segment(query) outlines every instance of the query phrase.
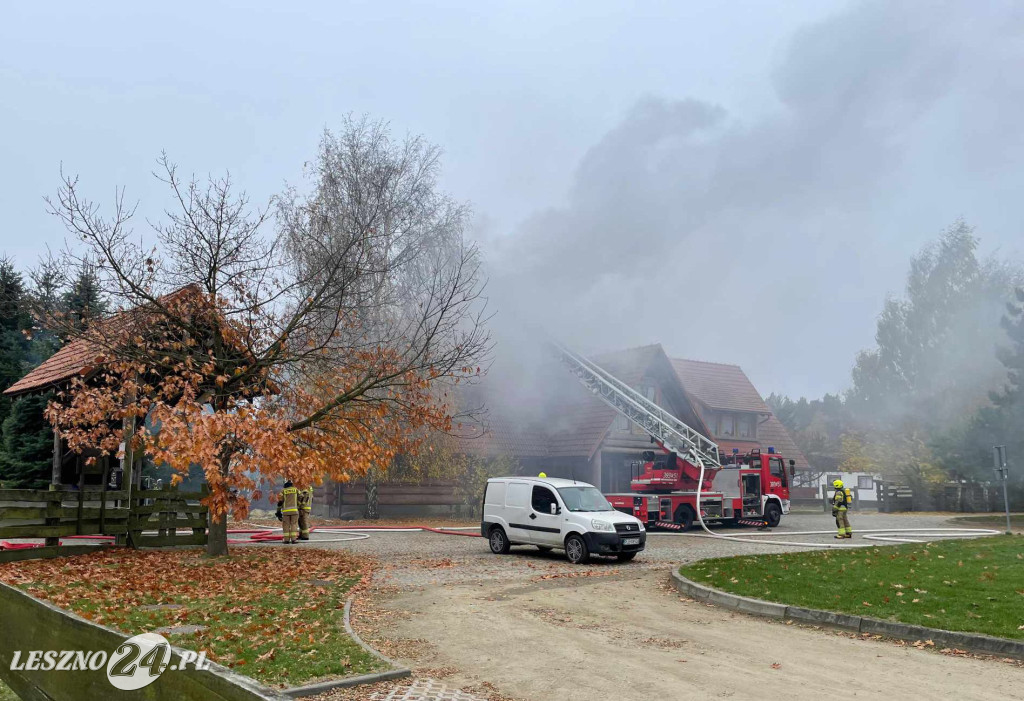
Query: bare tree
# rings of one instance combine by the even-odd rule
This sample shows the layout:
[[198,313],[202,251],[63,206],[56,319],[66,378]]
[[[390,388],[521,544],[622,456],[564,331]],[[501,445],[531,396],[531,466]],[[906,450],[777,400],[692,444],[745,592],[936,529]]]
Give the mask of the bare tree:
[[[211,554],[226,553],[226,515],[248,508],[238,494],[258,493],[262,481],[285,475],[300,485],[363,474],[372,465],[386,465],[398,451],[412,449],[426,430],[448,430],[454,417],[443,386],[477,374],[490,349],[477,249],[465,240],[467,209],[437,191],[438,150],[415,137],[394,143],[385,124],[348,120],[338,136],[324,133],[308,195],[291,188],[267,208],[252,208],[245,194],[233,195],[231,178],[183,181],[165,155],[158,176],[169,187],[174,203],[161,222],[151,224],[153,241],[149,245],[131,231],[134,211],[119,190],[110,219],[81,195],[77,179],[65,177],[51,208],[79,242],[63,250],[60,263],[66,267],[88,257],[105,296],[121,312],[84,330],[68,328],[64,332],[95,345],[105,358],[99,375],[77,381],[51,405],[50,416],[75,448],[93,447],[113,454],[121,438],[110,419],[156,418],[160,431],[140,429],[138,447],[184,474],[192,463],[203,467],[211,487]],[[278,226],[268,233],[273,205]]]

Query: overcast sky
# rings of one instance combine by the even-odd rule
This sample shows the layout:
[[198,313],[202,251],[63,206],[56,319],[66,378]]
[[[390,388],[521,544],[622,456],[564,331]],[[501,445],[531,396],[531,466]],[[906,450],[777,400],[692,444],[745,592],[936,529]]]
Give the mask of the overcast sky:
[[985,251],[1020,256],[1024,176],[1024,14],[1010,2],[844,2],[383,2],[360,3],[11,3],[0,25],[0,209],[0,249],[28,266],[47,245],[59,246],[65,235],[41,201],[56,190],[59,168],[81,175],[87,192],[108,202],[115,185],[125,185],[147,215],[159,211],[164,194],[148,175],[161,148],[189,172],[230,172],[256,199],[266,198],[297,179],[321,132],[350,111],[390,120],[397,132],[421,133],[445,149],[444,188],[474,205],[501,323],[524,317],[557,330],[568,342],[590,352],[660,341],[672,355],[742,364],[761,391],[816,395],[845,388],[856,350],[872,345],[875,318],[887,293],[900,290],[909,256],[960,215],[978,227]]

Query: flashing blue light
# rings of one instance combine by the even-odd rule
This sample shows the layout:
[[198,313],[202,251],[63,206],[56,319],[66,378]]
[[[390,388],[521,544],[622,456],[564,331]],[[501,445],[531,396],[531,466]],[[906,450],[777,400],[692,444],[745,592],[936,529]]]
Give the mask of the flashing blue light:
[[775,452],[775,448],[771,446],[769,446],[768,449],[768,453],[770,454],[774,454]]

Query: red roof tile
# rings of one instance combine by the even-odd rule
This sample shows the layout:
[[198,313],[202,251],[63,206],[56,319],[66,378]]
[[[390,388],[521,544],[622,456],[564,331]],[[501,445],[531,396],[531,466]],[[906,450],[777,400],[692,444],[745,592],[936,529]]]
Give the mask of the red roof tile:
[[[45,391],[57,386],[75,376],[87,374],[103,361],[103,348],[96,342],[82,337],[70,342],[45,361],[7,389],[2,394],[13,395],[36,391]],[[123,328],[131,328],[137,318],[133,316],[131,310],[117,312],[100,322],[100,328],[109,332]],[[202,294],[197,285],[187,285],[158,298],[161,303],[170,303],[176,300],[186,300]]]
[[[542,410],[543,426],[516,416],[501,404],[502,395],[490,395],[490,411],[485,432],[473,426],[467,436],[482,436],[462,441],[466,451],[479,455],[510,454],[517,458],[536,457],[591,457],[604,440],[616,417],[616,412],[582,387],[568,372],[562,371],[550,375],[557,386],[553,386],[550,393],[556,399]],[[727,455],[735,446],[744,454],[754,447],[766,450],[770,445],[785,457],[795,459],[797,468],[806,469],[809,465],[783,425],[772,414],[739,366],[668,358],[661,346],[656,344],[595,356],[593,361],[631,386],[637,386],[646,374],[660,362],[669,362],[684,392],[716,409],[762,413],[758,422],[758,441],[726,440],[716,441]],[[657,374],[670,378],[668,371]]]
[[[571,382],[561,394],[563,401],[557,403],[549,430],[551,435],[549,452],[550,456],[585,456],[589,459],[599,447],[615,420],[618,413],[589,392],[566,372],[566,376]],[[632,386],[637,385],[657,358],[665,355],[660,343],[594,356],[591,360],[620,380]]]
[[682,359],[671,359],[672,364],[681,383],[688,393],[710,408],[738,411],[770,413],[769,409],[740,366]]
[[81,339],[70,342],[61,348],[52,356],[4,391],[5,395],[15,395],[35,391],[45,391],[60,384],[77,375],[84,374],[102,362],[102,349],[88,340]]
[[796,469],[809,469],[810,465],[802,452],[797,446],[783,424],[773,415],[769,415],[767,419],[757,425],[757,437],[763,450],[772,447],[786,458],[794,460]]

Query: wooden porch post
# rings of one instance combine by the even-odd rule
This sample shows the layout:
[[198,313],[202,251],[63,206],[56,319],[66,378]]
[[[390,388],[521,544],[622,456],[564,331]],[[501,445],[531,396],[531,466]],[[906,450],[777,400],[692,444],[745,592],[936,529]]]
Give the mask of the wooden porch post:
[[53,445],[53,457],[51,479],[51,485],[61,485],[61,471],[63,454],[62,445],[63,445],[61,437],[58,431],[54,428],[53,433],[54,438]]
[[[63,456],[63,452],[62,448],[63,444],[61,437],[58,431],[54,428],[53,457],[50,491],[59,491],[61,484],[61,471]],[[59,498],[56,502],[54,518],[48,516],[45,520],[46,525],[55,525],[59,524],[59,514],[61,506]],[[44,544],[47,546],[55,546],[59,545],[59,537],[46,537]],[[54,507],[52,502],[47,502],[47,507],[48,511]]]
[[[133,505],[134,461],[134,450],[131,443],[135,433],[135,417],[131,416],[124,419],[123,424],[124,429],[123,434],[124,439],[122,455],[120,462],[122,473],[122,489],[127,495],[127,504],[130,515]],[[115,542],[119,545],[124,545],[128,543],[129,533],[116,535]],[[131,523],[131,518],[129,514],[129,523]]]

